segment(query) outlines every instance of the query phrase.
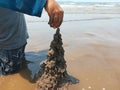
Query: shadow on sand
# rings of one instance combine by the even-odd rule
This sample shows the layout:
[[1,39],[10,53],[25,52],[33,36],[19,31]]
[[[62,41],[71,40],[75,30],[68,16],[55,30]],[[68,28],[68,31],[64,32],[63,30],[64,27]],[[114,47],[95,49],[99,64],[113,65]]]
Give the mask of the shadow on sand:
[[40,68],[40,64],[41,62],[46,60],[46,54],[48,50],[41,50],[43,51],[33,52],[26,52],[25,54],[25,58],[27,59],[23,60],[23,68],[20,72],[20,75],[31,82],[31,83],[35,83],[36,81],[35,80],[35,76],[38,72]]
[[[49,50],[41,50],[43,51],[33,52],[27,52],[25,53],[26,57],[25,55],[26,58],[23,62],[23,68],[20,72],[20,75],[24,78],[28,80],[28,81],[32,83],[37,83],[35,82],[39,79],[37,78],[36,77],[36,76],[38,73],[40,69],[40,63],[41,63],[46,60],[47,60],[46,55],[48,51]],[[69,76],[69,77],[71,84],[75,84],[79,83],[79,80],[74,77],[70,75]]]

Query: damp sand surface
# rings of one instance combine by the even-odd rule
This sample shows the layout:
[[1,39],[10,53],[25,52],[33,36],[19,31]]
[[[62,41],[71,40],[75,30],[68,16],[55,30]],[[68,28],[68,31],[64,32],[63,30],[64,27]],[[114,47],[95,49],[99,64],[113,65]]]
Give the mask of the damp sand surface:
[[[61,27],[61,32],[63,40],[63,46],[65,50],[65,59],[67,62],[67,72],[74,78],[78,80],[80,82],[69,86],[68,90],[120,90],[120,55],[120,21],[119,14],[85,14],[69,15],[65,14],[65,19]],[[48,26],[47,22],[27,22],[29,35],[30,35],[26,49],[26,58],[29,62],[25,65],[24,66],[23,70],[16,74],[5,76],[1,76],[0,79],[0,90],[35,90],[36,85],[32,80],[34,77],[35,73],[37,73],[39,69],[39,63],[45,60],[46,60],[46,55],[49,48],[50,43],[53,38],[53,34],[56,32]],[[39,19],[34,18],[37,20]],[[75,20],[78,19],[80,20]]]

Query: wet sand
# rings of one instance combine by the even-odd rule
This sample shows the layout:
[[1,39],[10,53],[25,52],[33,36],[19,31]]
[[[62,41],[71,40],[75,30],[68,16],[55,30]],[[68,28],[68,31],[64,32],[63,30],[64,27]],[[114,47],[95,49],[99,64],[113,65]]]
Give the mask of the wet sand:
[[[69,74],[70,75],[75,78],[79,80],[79,83],[75,84],[69,86],[69,90],[120,90],[120,37],[120,24],[119,26],[120,21],[119,14],[80,14],[76,15],[72,14],[73,15],[66,15],[63,23],[61,27],[61,32],[63,40],[64,45],[63,46],[65,50],[65,58],[67,62],[67,70]],[[39,69],[39,63],[42,61],[46,60],[46,55],[49,48],[50,42],[52,41],[55,30],[51,29],[47,24],[47,22],[38,22],[30,23],[27,22],[28,27],[28,31],[30,35],[26,49],[26,59],[31,62],[28,63],[27,66],[25,65],[23,70],[17,74],[5,76],[5,77],[1,76],[0,79],[0,90],[34,90],[35,88],[35,83],[31,81],[35,74]],[[72,21],[68,20],[69,17],[75,18]],[[80,19],[78,20],[74,20],[76,19]]]

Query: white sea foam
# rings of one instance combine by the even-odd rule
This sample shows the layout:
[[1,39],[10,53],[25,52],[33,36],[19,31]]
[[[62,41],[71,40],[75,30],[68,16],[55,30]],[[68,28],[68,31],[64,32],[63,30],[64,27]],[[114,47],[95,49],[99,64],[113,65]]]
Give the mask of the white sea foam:
[[[115,17],[112,17],[112,13],[113,14],[120,14],[120,3],[85,3],[77,2],[73,1],[75,2],[62,2],[60,3],[65,13],[64,18],[64,22],[79,21],[84,21],[97,20],[101,20],[116,19],[120,19],[119,15]],[[40,22],[48,22],[49,20],[49,18],[46,12],[44,11],[43,10],[42,18],[38,19],[37,17],[31,18],[30,16],[26,16],[27,22],[28,23],[37,22],[35,23]],[[85,18],[81,17],[81,14],[92,14],[92,17],[94,13],[95,14],[98,16],[97,14],[108,14],[107,17],[100,17],[92,18],[94,17],[89,18]],[[109,17],[108,18],[109,13],[111,16]],[[75,18],[70,18],[73,17]]]
[[96,4],[93,6],[100,7],[116,7],[116,4]]
[[107,13],[112,14],[120,14],[120,3],[84,3],[78,4],[80,3],[75,4],[77,3],[71,4],[64,4],[66,3],[60,5],[63,7],[63,8],[65,12],[66,13],[70,13],[70,14],[74,13],[78,13],[76,14],[81,13],[79,14],[84,13],[89,13],[87,14],[91,13],[94,13],[107,14],[105,13],[109,14]]
[[81,2],[77,1],[79,2],[75,1],[59,1],[60,4],[65,7],[71,8],[72,7],[77,7],[75,8],[80,7],[115,7],[120,8],[120,2]]

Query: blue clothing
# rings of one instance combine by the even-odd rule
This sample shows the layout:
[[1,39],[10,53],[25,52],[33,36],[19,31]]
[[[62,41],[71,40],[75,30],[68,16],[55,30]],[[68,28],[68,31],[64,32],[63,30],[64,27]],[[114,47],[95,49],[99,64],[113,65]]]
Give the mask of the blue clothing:
[[42,10],[46,2],[46,0],[11,0],[13,1],[9,0],[0,0],[0,7],[2,7],[7,8],[12,10],[21,12],[27,14],[35,16],[41,16]]
[[[13,1],[9,0],[0,0],[0,49],[4,49],[8,50],[17,48],[23,46],[27,41],[28,35],[27,31],[26,24],[23,13],[35,16],[41,16],[42,10],[46,2],[46,0],[11,0]],[[20,12],[15,12],[18,11]],[[14,11],[12,10],[16,10]]]
[[22,69],[22,63],[25,58],[25,52],[24,54],[25,45],[23,45],[23,46],[16,49],[10,50],[4,50],[0,49],[0,75],[3,75],[15,73]]
[[27,41],[28,35],[25,21],[24,16],[23,14],[7,9],[4,8],[0,8],[0,49],[4,49],[8,50],[17,48],[23,46]]
[[24,58],[24,50],[27,40],[28,36],[28,32],[27,31],[25,19],[23,14],[22,13],[28,14],[34,16],[41,16],[42,10],[46,2],[46,0],[0,0],[0,75],[6,75],[4,74],[14,73],[21,69],[22,67],[22,61]]

